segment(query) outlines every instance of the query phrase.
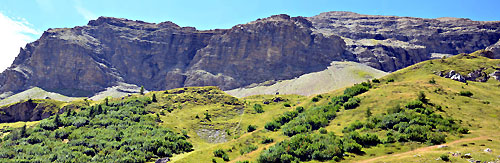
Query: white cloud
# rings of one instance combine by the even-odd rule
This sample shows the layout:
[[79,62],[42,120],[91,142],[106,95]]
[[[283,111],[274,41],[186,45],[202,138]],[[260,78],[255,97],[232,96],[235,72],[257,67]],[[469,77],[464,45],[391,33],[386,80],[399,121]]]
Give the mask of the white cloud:
[[75,0],[75,8],[79,14],[83,16],[86,20],[93,20],[97,18],[97,16],[90,11],[88,10],[83,7],[81,1],[77,0]]
[[33,29],[29,23],[24,19],[20,18],[14,19],[10,18],[2,13],[0,11],[0,72],[4,71],[4,70],[11,65],[15,58],[20,52],[20,48],[25,46],[28,43],[35,40],[35,37],[41,33],[34,29]]

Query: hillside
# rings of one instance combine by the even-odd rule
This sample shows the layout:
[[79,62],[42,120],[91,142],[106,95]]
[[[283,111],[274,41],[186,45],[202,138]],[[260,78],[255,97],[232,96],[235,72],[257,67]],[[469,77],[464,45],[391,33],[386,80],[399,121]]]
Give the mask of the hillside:
[[227,93],[238,98],[254,95],[273,95],[277,93],[280,94],[294,94],[308,96],[325,93],[351,85],[354,83],[360,83],[375,78],[379,78],[387,74],[387,73],[362,64],[354,62],[332,62],[330,66],[325,70],[319,72],[315,72],[299,76],[298,78],[288,80],[278,81],[276,83],[269,85],[265,85],[265,83],[252,87],[239,88],[225,91]]
[[90,97],[98,93],[124,84],[129,85],[143,86],[148,90],[161,90],[194,86],[217,86],[224,90],[228,90],[245,87],[268,81],[290,80],[306,74],[325,70],[332,61],[352,61],[361,63],[386,72],[391,72],[431,58],[435,53],[451,55],[462,53],[470,53],[487,47],[498,57],[498,42],[500,38],[500,23],[475,21],[457,18],[447,18],[429,19],[389,16],[364,15],[347,12],[327,12],[311,17],[291,17],[287,15],[275,15],[243,24],[236,25],[229,29],[201,30],[191,27],[181,27],[170,21],[155,23],[120,18],[104,17],[89,21],[88,24],[71,28],[59,28],[49,29],[37,40],[26,45],[9,68],[0,74],[0,98],[5,98],[33,87],[38,87],[44,90],[72,97]]
[[[495,161],[500,153],[499,120],[500,106],[500,82],[490,76],[486,82],[479,82],[484,76],[478,78],[474,81],[461,82],[439,76],[440,72],[447,73],[452,70],[464,75],[480,69],[485,74],[500,74],[500,61],[483,57],[484,50],[471,54],[462,54],[444,59],[437,59],[419,63],[395,72],[381,78],[324,94],[307,97],[298,95],[255,95],[239,99],[228,95],[216,87],[195,87],[181,88],[163,91],[152,91],[143,95],[135,94],[119,98],[109,98],[99,101],[90,101],[72,102],[74,107],[65,107],[60,114],[41,121],[28,123],[26,130],[18,123],[3,123],[3,138],[0,156],[14,162],[23,159],[44,160],[51,158],[62,161],[80,159],[98,163],[107,159],[145,161],[154,161],[159,158],[167,157],[174,162],[222,162],[227,159],[231,162],[245,161],[272,162],[279,160],[294,160],[302,162],[313,162],[335,160],[345,162],[406,162],[410,161],[441,162],[445,155],[453,162],[465,162],[469,159],[485,161]],[[55,105],[51,110],[62,108],[72,103],[46,101]],[[453,157],[451,153],[459,151],[463,157],[468,152],[471,158]],[[117,127],[126,132],[122,135],[114,131]],[[135,139],[140,132],[147,136]],[[135,149],[132,153],[124,154],[123,151]],[[14,154],[13,148],[23,152]],[[156,133],[167,133],[168,138]],[[165,140],[155,145],[155,140]],[[293,145],[301,141],[301,146]],[[443,148],[436,146],[444,143]],[[63,157],[65,152],[70,154]]]

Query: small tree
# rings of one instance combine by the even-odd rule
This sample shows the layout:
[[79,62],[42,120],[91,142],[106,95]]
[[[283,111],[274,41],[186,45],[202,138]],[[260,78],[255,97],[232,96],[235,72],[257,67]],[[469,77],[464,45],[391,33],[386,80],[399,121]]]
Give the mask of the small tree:
[[366,112],[366,116],[367,118],[371,117],[372,113],[370,108],[367,108]]
[[60,119],[59,114],[56,114],[55,118],[54,119],[54,123],[56,126],[60,126],[61,124],[61,123]]
[[110,105],[108,105],[109,101],[108,97],[107,96],[105,99],[105,105],[108,106]]
[[152,98],[152,102],[157,102],[157,99],[155,94],[153,94]]
[[143,95],[144,95],[144,86],[141,86],[140,90],[140,94]]
[[426,96],[423,91],[420,91],[418,94],[418,100],[424,103],[427,103],[428,102],[428,98],[427,100]]
[[24,125],[23,126],[20,131],[20,135],[18,136],[22,137],[26,137],[27,136],[26,131],[26,124]]

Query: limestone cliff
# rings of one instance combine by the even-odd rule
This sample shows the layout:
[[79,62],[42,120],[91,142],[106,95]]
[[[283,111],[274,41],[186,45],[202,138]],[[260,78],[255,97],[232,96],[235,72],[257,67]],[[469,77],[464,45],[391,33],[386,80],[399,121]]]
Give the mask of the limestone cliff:
[[87,25],[71,28],[49,29],[36,41],[28,44],[22,49],[12,65],[0,75],[0,98],[34,87],[71,96],[89,96],[119,83],[142,85],[148,90],[158,90],[189,86],[200,86],[215,85],[227,90],[272,80],[282,80],[291,79],[304,74],[324,70],[333,61],[356,61],[386,71],[393,71],[430,58],[432,53],[443,53],[450,54],[467,53],[493,45],[500,39],[500,22],[482,22],[453,18],[427,19],[389,16],[373,16],[344,12],[328,12],[309,18],[278,15],[235,26],[230,29],[198,30],[192,27],[181,27],[171,22],[153,23],[116,18],[103,17],[90,21]]

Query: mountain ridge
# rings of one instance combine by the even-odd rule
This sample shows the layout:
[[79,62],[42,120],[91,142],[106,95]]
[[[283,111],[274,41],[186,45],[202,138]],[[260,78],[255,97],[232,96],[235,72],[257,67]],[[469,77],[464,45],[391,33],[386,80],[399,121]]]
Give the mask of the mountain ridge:
[[[333,61],[352,61],[359,62],[384,71],[390,72],[430,58],[432,53],[457,54],[461,52],[471,52],[491,46],[500,40],[500,22],[480,22],[463,19],[445,19],[448,24],[456,24],[457,28],[453,29],[443,28],[440,33],[438,29],[428,30],[441,20],[414,18],[389,16],[371,16],[342,12],[327,12],[331,15],[323,13],[312,17],[293,17],[283,14],[261,19],[244,24],[238,24],[229,29],[199,30],[193,27],[181,27],[169,21],[158,23],[150,23],[121,18],[103,17],[91,21],[83,27],[48,29],[38,40],[26,45],[9,68],[0,74],[0,93],[4,98],[33,86],[70,96],[89,96],[121,83],[127,83],[144,86],[147,90],[159,90],[190,86],[204,86],[211,85],[218,86],[225,90],[242,87],[271,80],[285,80],[294,78],[307,73],[322,71]],[[382,20],[387,18],[395,19],[409,25],[413,19],[423,21],[414,26],[407,26],[399,34],[390,34],[398,24],[395,20]],[[353,28],[353,31],[346,30],[334,19],[346,19],[340,23],[350,23],[363,28]],[[386,29],[373,21],[394,23]],[[430,32],[430,35],[405,35],[404,31],[418,33]],[[449,39],[442,43],[436,43],[436,36]],[[465,45],[472,44],[457,50],[450,47],[457,45]],[[479,30],[479,36],[466,30]],[[428,44],[419,45],[419,41],[424,43],[430,39]],[[331,14],[341,15],[336,17]]]

